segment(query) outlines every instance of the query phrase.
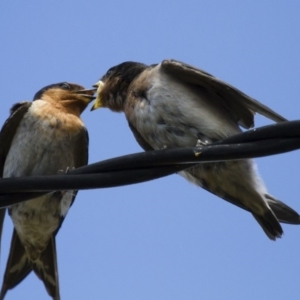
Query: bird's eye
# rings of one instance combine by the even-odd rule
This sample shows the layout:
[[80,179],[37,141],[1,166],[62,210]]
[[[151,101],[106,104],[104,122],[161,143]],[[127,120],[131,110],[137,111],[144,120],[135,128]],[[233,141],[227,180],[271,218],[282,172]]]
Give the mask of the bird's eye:
[[69,90],[71,89],[70,85],[67,83],[62,83],[60,86],[62,89]]

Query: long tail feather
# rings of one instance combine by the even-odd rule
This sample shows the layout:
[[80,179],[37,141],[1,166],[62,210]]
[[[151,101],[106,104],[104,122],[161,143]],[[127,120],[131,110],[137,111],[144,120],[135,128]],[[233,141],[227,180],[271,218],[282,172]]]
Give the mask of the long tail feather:
[[0,296],[0,300],[3,300],[5,295],[8,290],[13,288],[19,284],[32,270],[31,264],[28,258],[24,248],[17,234],[15,229],[14,229],[12,237],[10,252],[5,272],[1,291]]

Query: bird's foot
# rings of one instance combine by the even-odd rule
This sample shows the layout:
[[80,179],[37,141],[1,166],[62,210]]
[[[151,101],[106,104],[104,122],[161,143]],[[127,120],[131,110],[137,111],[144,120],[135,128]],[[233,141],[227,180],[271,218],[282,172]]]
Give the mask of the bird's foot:
[[[58,170],[58,174],[60,175],[64,175],[69,173],[71,171],[75,169],[74,167],[67,167],[66,170],[60,169],[62,170]],[[68,193],[74,194],[74,192],[72,191],[62,191],[60,192],[63,196],[66,195]]]
[[59,176],[60,175],[67,174],[71,171],[75,169],[74,167],[67,167],[66,170],[61,169],[59,170],[58,171]]
[[198,138],[196,145],[196,147],[207,146],[209,144],[208,141],[203,141],[199,139]]

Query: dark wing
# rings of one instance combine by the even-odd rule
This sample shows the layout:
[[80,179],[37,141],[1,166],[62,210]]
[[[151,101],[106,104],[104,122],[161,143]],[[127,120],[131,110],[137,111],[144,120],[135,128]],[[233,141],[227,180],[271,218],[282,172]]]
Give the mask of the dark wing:
[[254,113],[256,112],[276,122],[286,121],[287,120],[266,106],[255,100],[234,87],[220,80],[208,73],[202,70],[181,62],[174,60],[165,60],[161,63],[161,67],[165,72],[174,77],[189,84],[196,85],[206,90],[210,95],[214,95],[218,104],[223,106],[231,116],[233,118],[242,126],[247,129],[254,126]]
[[32,103],[30,102],[22,102],[14,105],[11,110],[11,114],[9,118],[7,119],[2,128],[0,134],[0,175],[2,178],[3,174],[3,170],[7,154],[8,154],[12,141],[15,135],[15,133],[22,119],[27,112]]
[[[3,171],[6,158],[16,131],[22,119],[27,112],[30,106],[31,106],[31,102],[21,102],[16,104],[12,107],[10,112],[11,114],[4,124],[1,130],[0,135],[0,178],[4,177],[3,176]],[[0,240],[1,242],[3,224],[4,220],[5,214],[6,209],[0,209]]]
[[[87,165],[88,161],[88,150],[89,138],[87,129],[84,126],[81,131],[77,136],[76,139],[73,144],[77,146],[73,148],[75,149],[70,149],[70,153],[72,150],[75,161],[75,168],[76,168]],[[54,235],[55,236],[61,227],[65,217],[61,217],[61,221],[59,226],[55,232]],[[79,191],[74,191],[73,197],[72,200],[70,207],[71,207],[74,202],[75,199],[78,192]]]
[[88,161],[88,154],[89,138],[87,129],[84,126],[77,137],[76,145],[77,144],[78,146],[74,150],[75,164],[75,168],[81,167],[82,166],[87,165]]
[[[279,200],[278,200],[267,194],[265,196],[270,207],[276,216],[279,222],[282,223],[290,224],[295,225],[299,225],[300,223],[300,216],[297,212],[287,205]],[[248,208],[238,199],[227,194],[225,194],[221,198],[228,202],[237,206],[238,207],[250,212]],[[201,187],[207,191],[219,197],[221,197],[220,196],[215,193],[212,192],[207,183],[208,182],[202,181],[202,183]]]
[[7,263],[5,271],[3,278],[3,282],[0,296],[0,300],[4,299],[5,295],[8,290],[13,288],[16,286],[31,272],[32,268],[31,264],[28,258],[24,248],[14,228],[11,242],[11,246]]
[[275,214],[277,218],[281,223],[294,224],[300,224],[300,217],[298,213],[284,203],[279,200],[274,198],[270,195],[266,194],[265,196],[269,205]]
[[138,143],[145,151],[149,151],[154,150],[144,139],[142,136],[133,125],[129,122],[128,123],[128,124],[131,130],[134,135],[135,138]]
[[[31,102],[21,102],[14,105],[13,106],[10,111],[11,114],[4,124],[1,130],[0,135],[0,178],[2,178],[5,161],[17,129],[20,123],[24,116],[27,112],[31,105]],[[31,267],[26,259],[26,255],[24,249],[19,240],[14,229],[14,232],[12,238],[11,247],[18,249],[15,251],[10,251],[10,256],[8,260],[7,265],[12,264],[16,264],[22,261],[21,272],[17,271],[12,274],[8,273],[8,269],[6,269],[3,281],[3,285],[0,297],[2,299],[8,289],[12,288],[25,278],[31,271]],[[1,239],[3,225],[6,209],[0,209],[0,241]],[[10,284],[6,285],[8,281]],[[12,258],[12,253],[14,255]]]

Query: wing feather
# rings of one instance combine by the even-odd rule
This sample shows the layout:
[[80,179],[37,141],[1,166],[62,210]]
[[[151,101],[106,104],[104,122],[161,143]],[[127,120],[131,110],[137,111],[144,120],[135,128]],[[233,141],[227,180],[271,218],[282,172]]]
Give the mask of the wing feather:
[[258,113],[276,122],[286,121],[286,119],[258,101],[248,96],[236,88],[218,79],[205,71],[179,61],[173,60],[164,60],[161,64],[161,68],[170,75],[189,84],[197,85],[206,90],[213,96],[215,94],[215,100],[221,102],[219,103],[241,126],[248,129],[254,126],[254,114]]

